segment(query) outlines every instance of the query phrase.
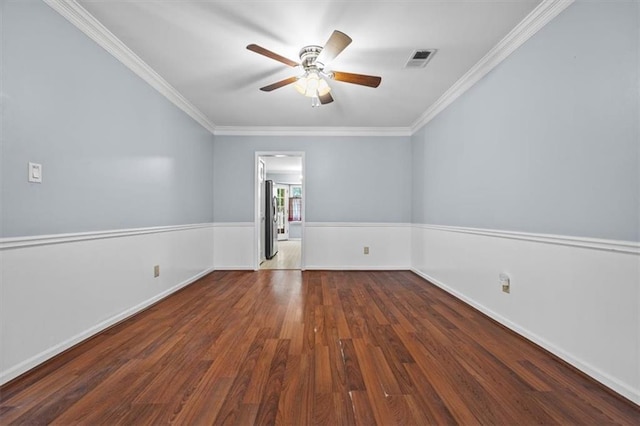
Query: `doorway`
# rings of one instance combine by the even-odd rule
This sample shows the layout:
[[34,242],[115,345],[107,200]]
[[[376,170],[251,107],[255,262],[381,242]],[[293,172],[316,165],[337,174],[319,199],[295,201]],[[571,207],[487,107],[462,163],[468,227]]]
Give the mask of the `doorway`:
[[304,152],[256,152],[255,195],[255,270],[264,269],[304,269],[304,251],[303,247],[304,227],[304,208],[305,191],[304,168]]

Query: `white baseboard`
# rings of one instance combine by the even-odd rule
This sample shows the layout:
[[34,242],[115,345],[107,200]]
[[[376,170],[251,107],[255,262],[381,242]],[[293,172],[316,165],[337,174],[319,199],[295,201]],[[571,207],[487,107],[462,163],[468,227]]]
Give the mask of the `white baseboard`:
[[0,385],[13,379],[72,347],[120,322],[140,312],[154,304],[212,272],[214,268],[209,268],[194,276],[161,293],[106,320],[60,343],[55,345],[40,353],[16,365],[10,369],[0,374]]
[[326,270],[349,271],[386,271],[384,270],[393,271],[410,270],[410,268],[402,266],[360,266],[350,265],[334,266],[312,265],[307,265],[305,269],[308,270]]
[[231,266],[227,265],[225,266],[216,267],[215,270],[222,271],[250,271],[254,271],[254,268],[246,265]]
[[557,356],[573,366],[629,399],[637,403],[640,399],[636,391],[629,386],[614,378],[580,359],[573,356],[569,353],[535,334],[493,311],[478,303],[436,279],[412,267],[413,272],[426,280],[468,304],[489,317],[522,336]]
[[[640,405],[640,349],[637,342],[640,335],[639,301],[640,260],[633,247],[635,243],[612,241],[569,241],[576,239],[555,236],[503,234],[499,231],[452,229],[415,225],[412,243],[412,271],[514,331],[542,347],[633,402]],[[498,277],[501,272],[511,277],[511,294],[502,293]]]
[[[167,296],[213,270],[213,228],[211,224],[181,226],[32,237],[0,240],[0,262],[2,266],[2,279],[0,283],[0,322],[4,325],[0,331],[0,383],[5,383],[83,340]],[[154,278],[154,268],[158,264],[160,268],[160,275]]]

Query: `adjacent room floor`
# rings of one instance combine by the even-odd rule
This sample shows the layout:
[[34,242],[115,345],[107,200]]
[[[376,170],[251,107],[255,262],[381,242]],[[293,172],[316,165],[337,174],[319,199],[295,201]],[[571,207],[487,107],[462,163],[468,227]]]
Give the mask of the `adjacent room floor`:
[[271,259],[266,260],[260,264],[260,269],[301,269],[301,240],[284,240],[282,241],[278,241],[278,253]]
[[638,424],[640,409],[526,340],[495,323],[482,314],[410,272],[272,271],[216,271],[132,318],[79,345],[0,390],[0,424],[177,424],[395,425],[458,424]]

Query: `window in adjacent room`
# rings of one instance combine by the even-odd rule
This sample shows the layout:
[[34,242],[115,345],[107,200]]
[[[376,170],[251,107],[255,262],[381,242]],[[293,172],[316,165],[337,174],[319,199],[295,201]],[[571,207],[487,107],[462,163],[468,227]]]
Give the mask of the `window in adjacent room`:
[[296,221],[301,221],[302,199],[302,186],[292,185],[290,190],[289,207],[289,216],[288,220],[291,222]]

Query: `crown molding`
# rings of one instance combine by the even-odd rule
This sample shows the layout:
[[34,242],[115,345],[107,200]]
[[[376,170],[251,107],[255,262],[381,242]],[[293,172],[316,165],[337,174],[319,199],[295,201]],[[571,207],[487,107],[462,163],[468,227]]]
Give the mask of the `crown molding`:
[[412,136],[411,128],[405,127],[267,127],[251,127],[217,126],[213,135],[238,136],[339,136],[376,136],[380,137],[389,136]]
[[42,0],[48,5],[78,28],[90,38],[121,62],[127,67],[210,132],[214,133],[215,127],[201,111],[192,104],[162,77],[131,50],[120,40],[79,4],[74,0]]
[[560,13],[575,1],[573,0],[544,0],[466,73],[457,81],[412,124],[410,134],[414,134],[446,108],[460,96],[475,84]]
[[260,127],[216,126],[197,108],[88,12],[75,0],[42,0],[60,14],[173,103],[214,135],[261,136],[367,136],[371,137],[398,136],[411,136],[435,117],[494,68],[567,7],[576,0],[544,0],[479,61],[452,86],[409,127]]

